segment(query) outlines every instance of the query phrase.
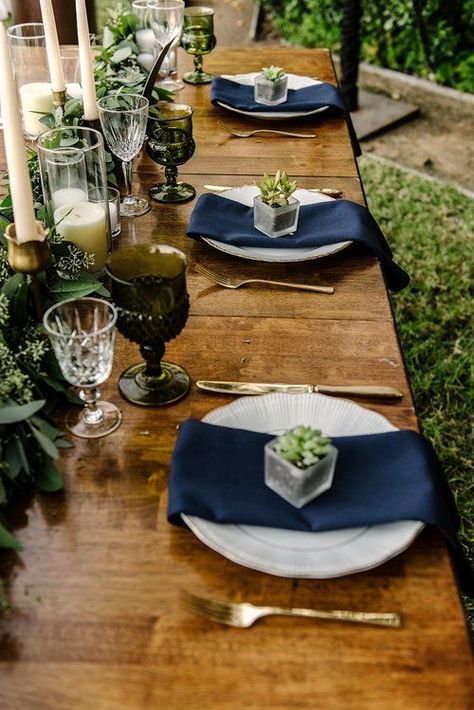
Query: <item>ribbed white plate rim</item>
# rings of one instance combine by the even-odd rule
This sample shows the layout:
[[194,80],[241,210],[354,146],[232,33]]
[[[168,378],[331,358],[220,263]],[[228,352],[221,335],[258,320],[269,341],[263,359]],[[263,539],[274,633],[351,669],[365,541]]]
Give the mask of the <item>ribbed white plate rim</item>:
[[[204,241],[215,248],[226,253],[248,259],[260,261],[286,263],[317,259],[333,254],[349,246],[353,241],[345,241],[313,248],[279,249],[275,247],[262,248],[258,247],[244,247],[227,244],[207,237],[201,236]],[[248,206],[252,206],[254,197],[259,193],[258,188],[254,185],[245,185],[237,188],[230,189],[220,193],[222,197],[233,200]],[[304,205],[328,201],[335,198],[319,193],[315,193],[304,189],[297,189],[293,195]]]
[[[235,563],[277,576],[321,579],[343,576],[374,568],[403,551],[410,545],[424,526],[420,521],[406,521],[317,533],[279,530],[257,526],[219,524],[183,514],[182,518],[198,538],[209,547]],[[348,400],[317,394],[272,394],[240,398],[207,414],[202,421],[219,425],[272,433],[299,424],[307,424],[320,427],[330,436],[378,433],[398,430],[384,416]]]

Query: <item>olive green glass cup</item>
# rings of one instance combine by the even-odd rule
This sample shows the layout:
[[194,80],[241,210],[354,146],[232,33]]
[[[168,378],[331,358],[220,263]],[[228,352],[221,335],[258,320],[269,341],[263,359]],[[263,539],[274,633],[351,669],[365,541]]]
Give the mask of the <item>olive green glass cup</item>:
[[120,376],[119,389],[123,397],[132,403],[143,406],[160,406],[170,404],[183,398],[190,391],[191,381],[185,369],[179,365],[162,359],[165,351],[165,343],[177,336],[185,325],[189,310],[189,299],[186,286],[186,259],[183,253],[172,246],[162,245],[139,245],[119,249],[110,256],[107,266],[107,271],[111,281],[112,298],[118,310],[117,328],[128,340],[138,343],[144,362],[130,366]]
[[194,198],[196,193],[194,187],[187,183],[177,180],[178,172],[178,166],[184,164],[193,156],[195,149],[195,142],[193,138],[192,119],[193,110],[190,105],[173,102],[159,101],[150,110],[147,128],[146,152],[153,161],[165,167],[166,183],[158,183],[150,187],[149,194],[152,199],[159,202],[172,203],[186,202]]
[[181,45],[187,54],[194,55],[194,71],[188,72],[183,75],[184,81],[191,84],[206,84],[211,83],[213,76],[203,71],[203,56],[211,52],[216,47],[216,38],[214,34],[214,9],[209,7],[197,6],[192,6],[185,9],[184,14],[183,28],[181,38]]

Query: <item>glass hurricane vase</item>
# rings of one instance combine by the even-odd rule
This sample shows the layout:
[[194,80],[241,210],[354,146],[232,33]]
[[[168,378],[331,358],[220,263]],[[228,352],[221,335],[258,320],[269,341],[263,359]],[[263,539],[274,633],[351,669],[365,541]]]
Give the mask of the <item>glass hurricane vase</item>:
[[189,300],[186,288],[186,258],[181,251],[166,245],[139,245],[118,250],[110,257],[107,270],[111,279],[112,297],[118,309],[118,329],[128,339],[139,344],[141,354],[145,362],[131,366],[122,373],[119,380],[119,389],[124,398],[133,403],[144,406],[159,406],[178,401],[188,393],[192,382],[184,368],[174,363],[162,360],[165,349],[165,343],[174,338],[181,332],[187,320],[189,308]]

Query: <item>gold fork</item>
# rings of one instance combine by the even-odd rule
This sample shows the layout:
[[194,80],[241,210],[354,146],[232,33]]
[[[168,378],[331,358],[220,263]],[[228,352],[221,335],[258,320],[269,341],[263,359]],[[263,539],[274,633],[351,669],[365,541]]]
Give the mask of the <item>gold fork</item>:
[[[321,193],[336,199],[342,197],[343,193],[341,190],[333,188],[301,188],[308,192]],[[236,186],[227,186],[221,185],[203,184],[204,189],[214,192],[224,192],[232,189],[236,189]]]
[[327,286],[320,286],[297,283],[284,282],[262,279],[250,279],[240,280],[224,276],[216,273],[200,264],[196,264],[193,269],[215,283],[225,288],[236,289],[244,285],[258,283],[262,284],[279,286],[296,289],[330,294],[334,293],[334,288]]
[[396,613],[377,613],[341,610],[319,610],[303,608],[288,608],[265,606],[258,606],[248,603],[223,602],[197,596],[183,590],[181,594],[181,599],[184,606],[189,612],[218,623],[241,628],[247,628],[253,625],[259,618],[269,615],[295,616],[328,620],[375,625],[395,628],[401,626],[401,616]]
[[316,138],[316,134],[299,133],[265,128],[245,132],[241,131],[236,131],[230,128],[219,121],[218,122],[219,124],[226,132],[235,137],[242,138],[247,138],[257,134],[263,133],[267,133],[286,136],[291,137],[307,139],[312,139]]

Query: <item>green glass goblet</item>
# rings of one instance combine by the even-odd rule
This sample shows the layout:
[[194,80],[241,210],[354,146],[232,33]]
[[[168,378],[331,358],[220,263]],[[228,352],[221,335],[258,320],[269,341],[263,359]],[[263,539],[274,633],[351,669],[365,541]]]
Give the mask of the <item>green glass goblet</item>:
[[185,73],[183,77],[184,81],[191,84],[206,84],[211,82],[213,77],[209,74],[203,71],[203,55],[210,53],[216,47],[216,38],[214,34],[214,9],[209,7],[193,6],[185,9],[184,14],[183,30],[181,37],[181,45],[187,54],[194,55],[194,71]]
[[153,185],[149,190],[149,194],[155,201],[168,203],[185,202],[194,198],[196,193],[192,185],[177,181],[178,170],[177,166],[185,163],[193,156],[195,149],[195,143],[192,136],[192,116],[193,110],[189,105],[161,101],[156,103],[150,111],[147,129],[148,140],[146,144],[146,152],[153,161],[165,167],[166,182]]
[[184,368],[177,364],[162,360],[165,349],[165,343],[174,338],[181,332],[187,320],[189,308],[189,300],[186,288],[186,258],[181,251],[166,245],[138,245],[133,247],[123,248],[113,253],[108,261],[107,270],[111,280],[112,297],[118,309],[117,328],[126,338],[139,344],[141,354],[145,362],[131,366],[122,373],[119,380],[119,389],[124,398],[135,404],[145,406],[160,406],[178,401],[188,393],[191,385],[190,377]]

